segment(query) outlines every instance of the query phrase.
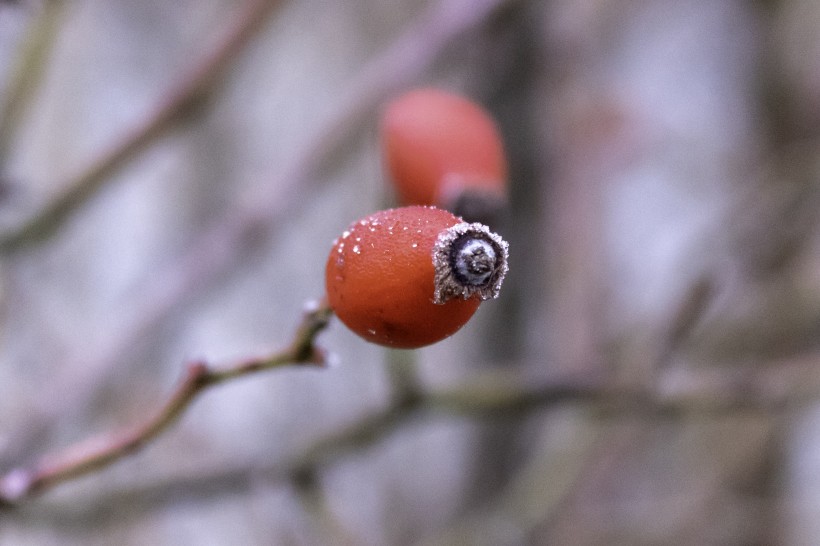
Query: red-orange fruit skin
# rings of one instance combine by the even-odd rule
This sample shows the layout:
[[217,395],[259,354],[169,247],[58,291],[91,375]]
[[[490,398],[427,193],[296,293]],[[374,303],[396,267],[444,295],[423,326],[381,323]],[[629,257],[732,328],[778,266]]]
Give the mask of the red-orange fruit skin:
[[480,304],[479,298],[453,299],[439,305],[433,303],[434,285],[433,247],[438,233],[462,221],[445,210],[429,207],[412,206],[381,211],[353,223],[333,244],[326,265],[326,287],[328,303],[338,317],[347,327],[367,341],[395,348],[417,348],[437,342],[453,334],[469,320]]
[[380,132],[385,167],[392,182],[400,205],[433,205],[446,206],[446,201],[462,190],[476,190],[502,196],[506,190],[507,164],[501,137],[494,121],[486,110],[474,102],[462,96],[433,88],[423,88],[408,92],[391,101],[382,112]]

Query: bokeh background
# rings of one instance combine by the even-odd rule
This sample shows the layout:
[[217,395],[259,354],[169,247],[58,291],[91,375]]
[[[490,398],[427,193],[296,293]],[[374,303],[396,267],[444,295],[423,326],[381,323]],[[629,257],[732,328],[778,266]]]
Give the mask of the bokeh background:
[[307,302],[322,297],[324,262],[332,240],[354,219],[393,203],[379,160],[378,109],[392,96],[416,85],[434,85],[466,94],[487,107],[499,122],[511,162],[510,206],[498,229],[511,244],[511,270],[499,300],[486,303],[462,332],[434,346],[411,352],[389,351],[358,339],[335,320],[318,341],[331,355],[328,369],[293,367],[244,378],[204,392],[176,425],[135,455],[0,512],[0,543],[17,545],[196,544],[504,545],[573,544],[810,545],[820,536],[820,37],[820,4],[814,0],[349,0],[344,2],[248,0],[19,0],[0,2],[0,473],[145,419],[169,396],[188,361],[202,358],[219,366],[286,346]]

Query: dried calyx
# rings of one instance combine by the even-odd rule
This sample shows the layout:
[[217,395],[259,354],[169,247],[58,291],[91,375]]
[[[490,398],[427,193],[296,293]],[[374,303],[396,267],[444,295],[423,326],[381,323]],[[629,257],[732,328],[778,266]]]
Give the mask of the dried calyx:
[[458,297],[467,299],[475,295],[484,300],[497,297],[502,283],[508,269],[508,243],[483,224],[462,222],[444,230],[439,235],[433,248],[433,262],[435,270],[435,286],[433,302],[441,305],[450,299]]

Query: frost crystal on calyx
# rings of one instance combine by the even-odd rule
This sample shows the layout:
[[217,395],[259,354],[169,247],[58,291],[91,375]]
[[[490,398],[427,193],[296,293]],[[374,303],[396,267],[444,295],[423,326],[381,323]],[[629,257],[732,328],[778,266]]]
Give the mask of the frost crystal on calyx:
[[466,299],[477,294],[481,301],[497,297],[508,268],[508,243],[483,224],[462,222],[442,231],[438,236],[434,245],[432,258],[435,271],[433,303],[442,304],[455,297]]

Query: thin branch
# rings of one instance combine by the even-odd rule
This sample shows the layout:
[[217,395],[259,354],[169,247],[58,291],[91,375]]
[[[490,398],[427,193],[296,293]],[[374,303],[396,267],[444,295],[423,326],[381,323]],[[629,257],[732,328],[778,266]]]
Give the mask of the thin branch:
[[66,3],[61,0],[47,0],[44,4],[40,13],[36,15],[21,45],[18,57],[12,67],[9,77],[10,83],[6,91],[6,100],[0,107],[0,166],[4,167],[9,144],[20,122],[30,105],[43,78],[48,61],[58,35],[58,26],[62,19],[62,14]]
[[72,179],[61,185],[63,191],[45,207],[15,230],[0,237],[0,254],[7,254],[43,239],[54,233],[68,217],[107,183],[117,171],[169,130],[211,91],[231,62],[263,25],[272,9],[279,4],[279,0],[253,0],[245,6],[244,11],[220,42],[175,86],[168,92],[151,113],[146,116],[140,124],[130,130],[115,144],[91,160],[89,165]]
[[[818,399],[820,380],[816,373],[807,379],[804,368],[808,365],[816,371],[817,355],[811,355],[792,364],[786,385],[781,385],[765,372],[740,381],[727,378],[716,388],[698,376],[667,390],[614,383],[611,377],[587,374],[533,384],[515,376],[497,372],[449,389],[416,392],[414,396],[397,396],[390,405],[320,439],[296,457],[274,468],[279,478],[312,471],[341,453],[370,445],[398,428],[400,424],[422,411],[471,417],[506,417],[565,404],[581,404],[605,418],[630,416],[654,419],[660,416],[675,418],[698,415],[723,415],[752,412],[769,413]],[[323,303],[307,313],[290,346],[285,350],[265,358],[240,361],[224,368],[213,368],[202,362],[190,363],[179,385],[165,404],[152,418],[117,435],[108,436],[79,444],[30,468],[18,468],[0,477],[0,507],[15,505],[60,483],[100,469],[141,448],[175,422],[200,392],[211,386],[260,371],[294,364],[323,364],[323,357],[313,344],[316,335],[327,326],[332,312]],[[786,366],[778,366],[781,375]],[[810,383],[815,389],[804,389]]]
[[[642,386],[613,385],[610,377],[588,374],[549,379],[537,384],[504,371],[495,371],[450,388],[418,392],[416,397],[397,397],[381,410],[369,413],[347,426],[332,431],[289,458],[261,466],[257,464],[229,466],[204,474],[173,478],[152,485],[143,478],[132,488],[115,492],[95,502],[79,516],[74,506],[65,517],[68,521],[85,522],[86,514],[93,513],[98,522],[106,507],[114,504],[129,505],[129,516],[157,509],[159,505],[177,500],[180,494],[201,500],[229,492],[238,492],[260,481],[281,482],[330,464],[345,454],[364,449],[383,440],[409,421],[421,415],[438,415],[477,419],[516,419],[531,412],[546,411],[571,403],[586,408],[605,422],[614,419],[698,418],[702,416],[766,414],[803,404],[815,404],[820,397],[819,355],[809,354],[797,361],[777,363],[772,370],[743,373],[751,378],[746,382],[724,381],[716,386],[706,377],[694,378],[676,389],[661,391]],[[11,494],[12,472],[0,478],[0,505],[22,501],[34,494],[30,491],[16,498]],[[241,375],[257,369],[254,360],[231,368]],[[785,383],[776,388],[766,387],[771,382],[780,383],[785,368]],[[296,336],[311,336],[311,321],[306,321],[307,330]],[[236,373],[219,373],[219,377],[226,379]],[[116,518],[121,519],[123,514],[117,511]]]
[[188,365],[181,381],[166,403],[150,418],[143,423],[119,433],[89,440],[76,445],[29,468],[18,468],[0,477],[0,505],[13,505],[51,488],[60,483],[100,469],[141,448],[175,423],[196,397],[209,387],[257,372],[294,364],[323,365],[324,358],[314,345],[314,340],[318,333],[326,327],[331,315],[330,308],[322,304],[307,312],[289,347],[283,351],[263,358],[244,360],[223,368],[214,368],[203,362],[193,362]]
[[492,383],[485,380],[471,382],[456,388],[425,394],[420,402],[429,409],[450,414],[500,416],[524,413],[536,408],[546,408],[564,404],[581,404],[605,417],[620,416],[655,418],[662,417],[673,418],[700,415],[723,415],[748,412],[768,413],[820,397],[820,390],[812,395],[795,398],[790,390],[768,390],[763,376],[746,381],[723,381],[720,388],[713,388],[695,379],[691,384],[665,389],[651,386],[618,383],[610,375],[590,374],[585,377],[573,377],[532,384],[525,383],[515,378],[504,380],[503,376],[492,378]]

